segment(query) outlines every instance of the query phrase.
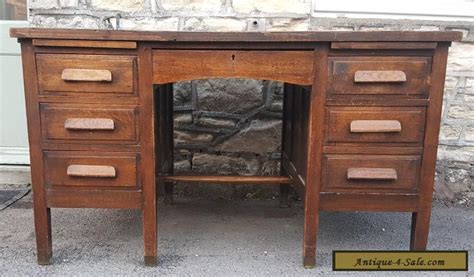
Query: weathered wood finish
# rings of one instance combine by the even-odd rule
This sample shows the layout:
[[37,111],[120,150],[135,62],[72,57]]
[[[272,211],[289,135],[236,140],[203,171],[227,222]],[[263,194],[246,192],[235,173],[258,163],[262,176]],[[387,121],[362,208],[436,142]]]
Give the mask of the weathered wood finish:
[[387,71],[379,70],[371,70],[363,71],[365,70],[355,71],[354,80],[355,83],[391,83],[406,82],[406,76],[405,72],[398,70],[385,70]]
[[362,154],[356,155],[326,154],[323,161],[324,167],[322,191],[329,192],[379,192],[383,191],[388,192],[415,192],[419,189],[421,162],[421,157],[414,155],[367,155]]
[[102,208],[125,209],[143,209],[143,195],[141,191],[129,190],[122,190],[103,188],[78,189],[58,188],[46,188],[46,194],[47,198],[46,203],[48,207],[63,208]]
[[40,103],[41,124],[43,141],[49,141],[53,142],[64,141],[68,143],[88,143],[92,142],[137,144],[140,132],[136,125],[139,121],[139,115],[138,107],[132,106],[128,106],[83,104],[77,105],[71,104],[67,105],[60,103],[53,104],[47,103]]
[[143,227],[144,249],[144,261],[146,266],[155,266],[157,262],[157,219],[156,176],[155,172],[156,168],[156,154],[160,155],[160,148],[155,153],[155,123],[156,108],[153,104],[156,96],[153,92],[152,71],[152,47],[148,44],[143,44],[138,50],[138,70],[140,105],[140,113],[143,117],[138,124],[141,136],[141,150],[142,160],[141,177],[143,193]]
[[324,32],[229,32],[167,32],[133,31],[97,30],[82,30],[60,29],[36,28],[10,28],[10,36],[18,38],[68,39],[79,40],[99,40],[108,41],[113,40],[120,41],[124,40],[128,41],[173,42],[237,42],[241,43],[250,42],[347,42],[441,42],[459,41],[462,37],[462,33],[453,31],[449,32],[438,32],[428,31],[412,32],[408,31],[392,32],[381,31],[367,32],[334,32],[330,31]]
[[366,168],[357,167],[353,168],[347,168],[347,179],[350,180],[398,180],[398,175],[396,170],[392,168]]
[[66,174],[71,177],[86,177],[107,178],[114,178],[117,176],[115,168],[116,167],[110,166],[85,165],[80,165],[72,164],[74,165],[69,165],[67,168],[67,172]]
[[435,49],[438,43],[435,42],[331,42],[331,49],[358,49],[356,50],[364,49],[374,49],[376,50],[385,49],[397,50],[402,49]]
[[[322,192],[320,195],[320,210],[329,211],[359,211],[382,212],[417,212],[420,199],[417,194],[411,194],[407,193],[399,194],[371,193],[370,194],[346,193],[328,193]],[[348,224],[341,221],[341,225]]]
[[74,81],[97,82],[112,82],[112,74],[109,70],[89,69],[73,69],[67,68],[62,71],[61,79],[65,81]]
[[[81,55],[59,54],[38,54],[36,59],[38,64],[38,69],[39,89],[41,94],[78,93],[84,94],[103,93],[133,95],[136,91],[135,87],[136,85],[136,57],[130,56],[108,55]],[[63,77],[70,78],[64,81]],[[64,75],[66,69],[66,77]]]
[[426,129],[429,131],[425,133],[424,142],[424,149],[422,163],[420,197],[419,207],[412,215],[412,220],[410,250],[425,250],[427,246],[432,203],[433,185],[435,173],[437,150],[443,100],[444,82],[446,71],[449,43],[440,43],[437,48],[433,58],[433,69],[431,73],[430,102],[428,109],[426,123]]
[[[375,107],[332,107],[327,109],[327,143],[334,143],[404,143],[421,144],[424,136],[425,116],[425,109],[417,107],[410,108],[400,107],[387,107],[383,108]],[[392,122],[396,121],[400,123],[400,128],[393,126],[391,122],[388,127],[386,121]],[[366,124],[363,126],[359,123],[354,124],[355,120]],[[384,120],[383,124],[379,124],[380,120]]]
[[287,82],[304,85],[312,85],[312,70],[313,64],[312,51],[216,51],[196,50],[192,51],[184,50],[153,50],[153,79],[154,83],[161,84],[186,80],[214,78],[245,78],[266,79]]
[[137,48],[137,42],[117,41],[108,41],[88,40],[84,41],[76,40],[70,39],[72,40],[68,40],[60,39],[62,40],[42,39],[33,39],[32,41],[34,46],[58,47],[71,47],[75,48],[79,47],[96,48],[106,48],[129,49],[133,49]]
[[369,56],[353,56],[351,57],[334,57],[330,58],[329,84],[329,91],[330,97],[354,95],[364,95],[368,96],[387,95],[396,95],[406,97],[414,97],[427,98],[430,77],[431,65],[431,57]]
[[[288,184],[294,187],[305,201],[304,219],[303,260],[307,268],[315,265],[319,211],[371,211],[412,212],[411,250],[424,250],[427,244],[444,80],[449,42],[461,38],[460,32],[305,32],[283,33],[207,33],[46,29],[11,29],[11,35],[21,39],[32,173],[36,240],[39,264],[50,264],[52,254],[50,207],[79,208],[121,208],[142,209],[145,265],[157,264],[157,185],[164,186],[166,203],[173,203],[173,186],[178,182],[280,184],[282,208],[287,206]],[[228,77],[278,80],[285,82],[284,89],[281,176],[178,176],[173,174],[173,81]]]
[[68,130],[111,130],[111,131],[115,129],[115,123],[113,119],[105,118],[70,118],[65,120],[64,124],[64,128]]
[[321,188],[321,176],[323,172],[322,161],[321,157],[324,141],[324,136],[325,114],[324,110],[326,94],[327,80],[326,76],[328,68],[329,44],[324,44],[316,48],[314,58],[316,61],[314,71],[315,71],[313,85],[307,103],[309,106],[307,110],[305,127],[306,133],[303,137],[305,142],[304,146],[305,157],[303,164],[305,176],[305,216],[304,231],[303,254],[303,263],[305,267],[314,267],[316,263],[316,246],[319,218],[320,203],[319,199],[319,195]]
[[47,195],[45,188],[43,157],[41,146],[41,132],[40,123],[38,99],[37,76],[35,54],[35,50],[30,41],[26,41],[21,44],[22,61],[24,81],[26,110],[27,114],[28,136],[30,153],[31,175],[33,196],[35,235],[36,233],[37,259],[39,265],[47,265],[51,263],[52,257],[52,242],[51,213],[50,206],[47,202],[49,198]]
[[402,129],[400,121],[396,120],[353,120],[350,124],[350,132],[355,133],[372,133],[401,132]]
[[133,153],[100,152],[74,151],[45,151],[44,155],[45,175],[46,187],[74,187],[78,188],[83,187],[125,187],[138,189],[140,186],[139,179],[140,181],[140,158],[138,154]]

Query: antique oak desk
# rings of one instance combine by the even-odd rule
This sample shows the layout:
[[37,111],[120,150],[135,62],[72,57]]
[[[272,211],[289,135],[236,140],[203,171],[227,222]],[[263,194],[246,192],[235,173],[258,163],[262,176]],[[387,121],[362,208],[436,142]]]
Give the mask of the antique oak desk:
[[[367,211],[412,212],[412,222],[410,249],[423,250],[427,245],[445,73],[449,42],[462,39],[460,32],[310,32],[288,33],[211,33],[44,29],[12,29],[10,34],[21,42],[31,159],[36,239],[39,264],[49,264],[52,256],[51,223],[50,209],[57,207],[84,208],[121,208],[142,210],[145,264],[156,265],[157,238],[156,183],[164,182],[169,201],[173,183],[178,181],[195,182],[279,184],[284,199],[289,183],[303,195],[305,204],[303,249],[304,265],[310,267],[315,265],[316,242],[319,211]],[[281,176],[173,176],[173,158],[172,83],[178,81],[209,78],[235,78],[271,79],[284,82],[284,104]]]

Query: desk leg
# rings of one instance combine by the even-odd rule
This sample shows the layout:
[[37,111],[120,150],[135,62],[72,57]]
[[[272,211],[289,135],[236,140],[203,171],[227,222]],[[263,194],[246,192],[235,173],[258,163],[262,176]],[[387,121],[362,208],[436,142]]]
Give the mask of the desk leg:
[[427,209],[429,210],[424,210],[412,213],[411,233],[410,246],[410,251],[415,251],[426,250],[429,232],[430,219],[431,209]]
[[51,263],[52,257],[52,243],[51,220],[51,213],[50,209],[47,205],[45,187],[44,183],[43,153],[41,147],[40,119],[39,121],[40,116],[38,94],[36,64],[36,59],[34,49],[30,41],[24,41],[21,46],[23,70],[25,95],[28,129],[28,134],[30,150],[31,172],[34,212],[34,220],[37,251],[37,260],[39,265],[47,265]]
[[38,264],[43,265],[48,265],[51,263],[52,255],[52,242],[51,223],[51,219],[50,208],[47,208],[43,203],[38,205],[35,203],[34,213],[35,221],[35,227],[37,250],[37,258]]
[[[37,261],[39,265],[49,265],[52,261],[52,239],[51,216],[51,209],[47,206],[46,193],[44,186],[43,176],[41,174],[43,166],[42,160],[43,160],[42,154],[38,147],[39,143],[30,144],[32,186],[33,194],[34,218],[35,230],[37,249]],[[38,130],[40,128],[33,128]]]
[[325,110],[325,101],[328,66],[328,45],[320,45],[315,49],[314,62],[314,79],[312,88],[307,101],[308,109],[307,115],[304,117],[307,123],[306,150],[307,156],[304,165],[306,167],[305,194],[304,203],[305,207],[304,226],[304,239],[303,260],[305,268],[311,268],[315,266],[316,262],[316,248],[319,217],[319,196],[321,184],[322,162],[322,153],[324,134]]
[[[308,153],[307,158],[303,166],[306,166],[307,178],[306,176],[304,191],[304,213],[305,217],[304,226],[304,261],[303,261],[305,268],[314,268],[316,261],[316,248],[319,219],[319,193],[321,165],[320,151],[317,143],[320,137],[317,133],[319,131],[314,126],[307,129],[308,136],[306,153]],[[310,125],[315,124],[310,122],[318,121],[317,119],[320,115],[315,116],[314,105],[320,104],[312,102],[313,108],[309,108],[308,114],[303,114],[304,122],[307,120]],[[310,101],[303,101],[307,103],[313,101],[314,96],[310,95],[309,97]],[[310,93],[314,95],[314,90]]]
[[140,120],[141,152],[141,178],[143,201],[143,229],[144,251],[144,261],[146,266],[155,266],[157,263],[157,223],[156,180],[155,141],[155,104],[154,106],[155,94],[153,93],[152,72],[152,51],[150,45],[142,44],[138,51],[138,70],[140,105]]
[[[283,161],[285,154],[289,152],[288,146],[289,142],[288,139],[290,131],[288,127],[289,123],[288,123],[290,119],[288,114],[291,110],[287,107],[289,106],[288,100],[289,94],[288,90],[289,84],[285,83],[283,87],[283,94],[284,92],[283,101],[283,111],[282,128],[281,147],[280,176],[288,176],[288,173],[283,165]],[[290,184],[280,184],[280,207],[285,208],[289,207],[288,199],[289,195],[289,190]]]
[[448,50],[450,43],[445,42],[443,43],[438,43],[433,57],[431,77],[430,92],[429,90],[430,100],[426,117],[425,132],[426,132],[423,144],[424,148],[422,158],[421,180],[420,193],[419,208],[412,216],[412,222],[410,250],[425,250],[427,245],[431,212],[432,204],[433,186],[434,182],[438,144],[438,136],[440,129],[440,124],[442,111],[443,101],[444,82],[446,73]]
[[143,211],[143,226],[144,248],[144,262],[146,266],[157,266],[157,223],[156,200],[156,196],[154,195],[151,197],[144,197],[149,198],[154,198],[153,202],[149,203],[145,199],[145,207]]
[[[318,228],[319,220],[319,213],[317,205],[315,205],[314,201],[309,200],[308,197],[305,197],[305,209],[304,238],[303,263],[305,268],[314,268],[316,263],[316,245]],[[306,190],[306,195],[311,195],[312,193]]]

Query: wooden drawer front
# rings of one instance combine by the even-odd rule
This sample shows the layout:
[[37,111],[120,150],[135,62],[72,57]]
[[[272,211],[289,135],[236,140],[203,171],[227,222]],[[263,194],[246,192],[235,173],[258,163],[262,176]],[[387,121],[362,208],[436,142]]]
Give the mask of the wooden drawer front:
[[49,186],[86,187],[139,187],[139,174],[140,161],[138,153],[112,153],[90,152],[49,151],[44,152],[44,165],[45,183]]
[[372,108],[366,107],[362,108],[354,107],[335,107],[327,109],[327,121],[328,119],[326,143],[359,143],[363,142],[374,143],[422,143],[424,135],[425,117],[425,108],[420,107],[408,108],[398,108],[392,107],[382,108],[376,107]]
[[303,85],[312,85],[313,79],[313,69],[314,51],[268,51],[264,50],[256,51],[222,50],[153,50],[153,82],[156,84],[161,84],[187,80],[213,78],[250,78],[279,81]]
[[322,191],[327,192],[366,192],[389,191],[417,191],[419,183],[421,160],[421,156],[415,155],[332,155],[325,155],[323,159],[323,169],[324,174],[323,179]]
[[138,142],[138,108],[129,106],[114,106],[108,107],[92,105],[69,105],[67,106],[59,104],[41,104],[40,109],[43,141],[58,140],[67,140],[67,142],[96,141],[102,143],[127,143],[132,144]]
[[38,54],[36,59],[37,64],[39,88],[40,94],[51,94],[65,92],[94,93],[104,93],[134,95],[135,91],[135,76],[136,58],[132,56],[91,55],[90,55]]
[[329,97],[339,95],[397,95],[401,97],[405,96],[421,98],[427,98],[431,68],[431,58],[427,57],[334,57],[329,59]]

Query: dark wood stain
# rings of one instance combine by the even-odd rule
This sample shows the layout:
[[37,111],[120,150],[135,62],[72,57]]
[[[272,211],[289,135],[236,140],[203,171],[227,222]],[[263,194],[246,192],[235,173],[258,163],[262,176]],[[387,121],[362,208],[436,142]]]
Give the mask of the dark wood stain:
[[[304,200],[303,264],[312,268],[316,263],[316,245],[320,211],[361,211],[412,212],[412,222],[410,250],[424,250],[427,246],[444,82],[449,44],[462,38],[461,32],[324,32],[246,33],[157,32],[12,28],[9,33],[21,43],[30,151],[38,264],[50,264],[52,255],[51,207],[142,209],[145,265],[157,264],[157,184],[164,184],[167,203],[172,203],[173,187],[177,181],[217,183],[254,183],[280,185],[281,207],[287,206],[288,188],[292,185]],[[284,91],[281,176],[176,176],[173,171],[173,81],[212,77],[236,77],[284,81]]]

